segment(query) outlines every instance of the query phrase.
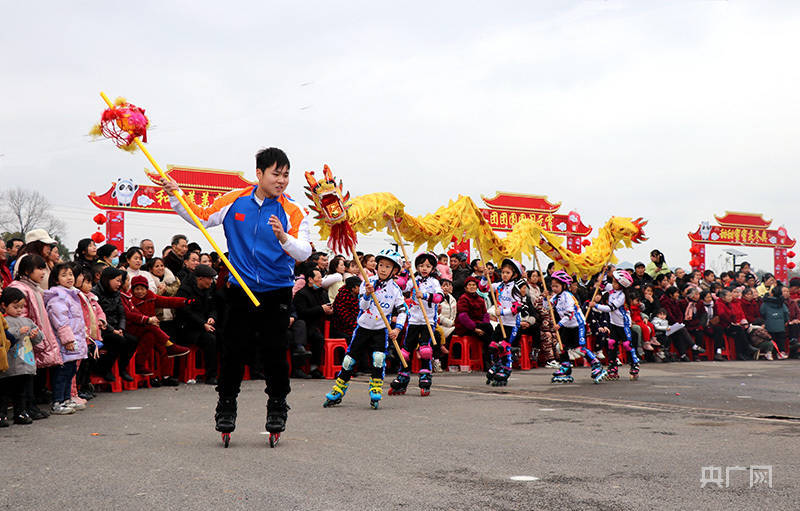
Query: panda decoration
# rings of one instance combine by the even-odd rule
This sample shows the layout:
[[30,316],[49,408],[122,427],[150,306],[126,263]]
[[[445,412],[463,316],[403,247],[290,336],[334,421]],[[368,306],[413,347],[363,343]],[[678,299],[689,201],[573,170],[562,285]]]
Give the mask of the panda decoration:
[[112,198],[116,198],[119,206],[128,207],[131,205],[133,198],[139,187],[139,185],[134,184],[131,179],[118,178],[111,195]]
[[702,221],[700,225],[700,236],[702,240],[708,240],[712,229],[711,230],[710,222],[708,221]]

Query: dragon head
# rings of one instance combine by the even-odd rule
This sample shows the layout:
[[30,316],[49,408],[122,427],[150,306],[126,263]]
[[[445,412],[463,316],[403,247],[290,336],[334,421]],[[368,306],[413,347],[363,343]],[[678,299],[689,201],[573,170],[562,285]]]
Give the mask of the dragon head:
[[630,247],[632,243],[641,243],[648,239],[644,234],[644,227],[648,222],[641,218],[634,219],[623,217],[613,217],[610,221],[609,227],[614,238],[625,243],[626,246]]
[[343,193],[341,179],[337,185],[329,167],[324,165],[322,181],[317,181],[313,171],[304,173],[308,183],[306,196],[315,204],[310,208],[317,214],[316,218],[321,226],[327,225],[328,246],[337,253],[354,253],[357,237],[356,233],[348,220],[348,210],[351,206],[349,193]]
[[316,218],[323,220],[329,225],[334,225],[347,219],[347,210],[350,206],[348,203],[350,196],[349,192],[345,194],[342,191],[342,185],[341,180],[337,184],[328,165],[324,165],[323,173],[324,179],[317,182],[313,171],[305,172],[305,176],[308,183],[306,196],[315,204],[310,208],[317,214]]

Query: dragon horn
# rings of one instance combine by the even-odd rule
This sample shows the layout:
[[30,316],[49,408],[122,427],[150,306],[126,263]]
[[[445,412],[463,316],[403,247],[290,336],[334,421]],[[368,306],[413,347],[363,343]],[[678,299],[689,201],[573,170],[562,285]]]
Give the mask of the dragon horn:
[[314,176],[314,172],[312,171],[306,171],[305,174],[306,179],[309,185],[309,189],[313,190],[317,185],[318,183]]
[[648,240],[648,237],[644,236],[644,228],[649,222],[640,217],[635,220],[631,222],[638,228],[638,232],[633,236],[631,240],[636,243],[640,243]]
[[323,173],[326,180],[330,181],[335,183],[331,170],[327,164],[325,164],[323,169]]

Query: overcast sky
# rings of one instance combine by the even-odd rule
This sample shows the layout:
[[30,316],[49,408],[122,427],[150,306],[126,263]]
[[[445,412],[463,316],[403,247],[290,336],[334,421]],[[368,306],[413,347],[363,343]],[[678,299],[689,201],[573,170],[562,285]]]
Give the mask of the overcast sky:
[[[650,242],[618,254],[625,261],[646,260],[650,248],[661,248],[671,265],[688,265],[688,232],[726,210],[762,212],[796,238],[800,233],[796,210],[799,122],[797,50],[800,46],[800,5],[796,2],[399,2],[139,2],[133,3],[95,2],[17,2],[4,7],[0,25],[0,53],[3,70],[0,80],[0,186],[16,185],[44,191],[67,224],[69,245],[94,231],[88,192],[104,193],[116,177],[132,177],[144,184],[145,159],[140,153],[126,154],[107,141],[92,142],[86,133],[104,108],[97,91],[123,96],[146,109],[152,123],[148,146],[159,162],[254,172],[254,153],[263,146],[279,146],[289,153],[293,172],[290,191],[302,199],[303,170],[318,170],[327,162],[355,196],[384,190],[395,194],[412,214],[426,214],[461,193],[479,201],[498,190],[547,195],[598,229],[611,215],[647,217]],[[128,242],[151,236],[161,246],[173,232],[192,230],[175,216],[128,215]],[[744,249],[758,267],[772,266],[769,249]],[[380,249],[383,235],[363,247]]]

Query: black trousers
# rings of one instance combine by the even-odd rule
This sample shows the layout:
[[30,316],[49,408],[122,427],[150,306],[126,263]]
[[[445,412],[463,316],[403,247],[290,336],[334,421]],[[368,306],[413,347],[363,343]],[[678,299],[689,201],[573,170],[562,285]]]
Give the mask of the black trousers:
[[751,354],[756,350],[751,346],[748,333],[739,325],[729,325],[724,332],[729,336],[734,338],[735,348],[737,354],[737,358],[742,359],[752,359]]
[[109,371],[116,360],[119,360],[119,364],[120,370],[124,370],[134,354],[138,344],[138,338],[127,332],[123,331],[122,335],[115,334],[109,326],[108,328],[102,331],[102,338],[104,354],[102,354],[95,365],[96,372],[102,374]]
[[253,344],[257,345],[264,371],[266,386],[265,391],[271,399],[282,400],[290,393],[289,366],[286,358],[287,346],[287,332],[289,320],[289,307],[292,297],[291,288],[283,288],[263,293],[254,293],[261,304],[257,309],[239,286],[231,285],[225,292],[225,300],[228,311],[228,318],[220,345],[221,351],[221,372],[217,389],[220,396],[235,397],[239,394],[243,373],[245,356]]
[[480,329],[483,333],[483,335],[479,335],[474,330],[469,333],[469,335],[476,337],[482,342],[482,355],[484,368],[487,369],[491,367],[491,362],[489,346],[492,341],[494,333],[494,329],[490,323],[485,323],[475,322],[475,329]]
[[33,383],[34,375],[17,375],[0,379],[0,417],[6,417],[9,404],[13,404],[14,414],[16,415],[25,411],[26,407],[26,393],[29,382]]
[[[366,329],[358,326],[355,331],[347,350],[345,359],[349,356],[354,365],[346,369],[347,360],[343,361],[342,369],[337,376],[345,381],[349,381],[354,373],[355,369],[367,354],[371,363],[371,377],[375,379],[383,379],[385,366],[384,362],[388,345],[388,335],[386,329],[374,330]],[[383,354],[379,365],[375,364],[375,353]]]

